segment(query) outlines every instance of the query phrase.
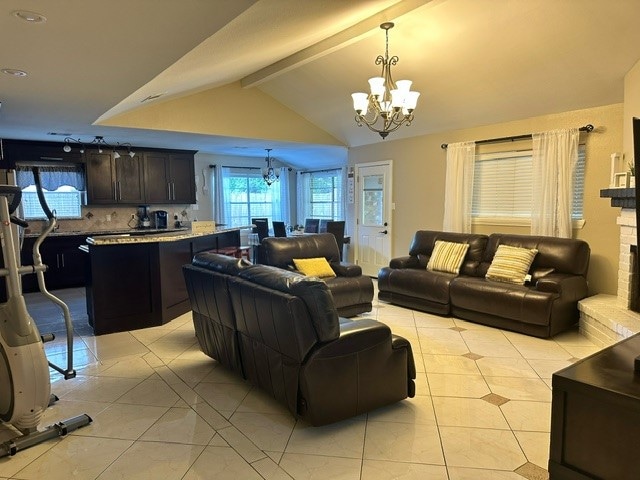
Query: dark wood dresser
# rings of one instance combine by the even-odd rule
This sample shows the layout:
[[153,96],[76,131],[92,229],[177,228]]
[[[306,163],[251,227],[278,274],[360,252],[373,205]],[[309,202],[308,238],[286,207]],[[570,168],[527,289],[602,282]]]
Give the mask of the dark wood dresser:
[[620,342],[553,374],[552,381],[552,407],[549,472],[551,480],[570,479],[603,479],[607,480],[628,479],[640,479],[640,374],[634,373],[634,360],[640,353],[640,333]]

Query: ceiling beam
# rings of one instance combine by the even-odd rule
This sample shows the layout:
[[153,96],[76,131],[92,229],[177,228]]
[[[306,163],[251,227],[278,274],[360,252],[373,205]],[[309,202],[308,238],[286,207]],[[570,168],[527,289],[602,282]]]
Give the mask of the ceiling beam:
[[351,44],[357,41],[384,22],[393,20],[428,3],[439,3],[439,0],[403,0],[336,34],[257,71],[241,79],[241,86],[245,88],[254,87],[280,75]]

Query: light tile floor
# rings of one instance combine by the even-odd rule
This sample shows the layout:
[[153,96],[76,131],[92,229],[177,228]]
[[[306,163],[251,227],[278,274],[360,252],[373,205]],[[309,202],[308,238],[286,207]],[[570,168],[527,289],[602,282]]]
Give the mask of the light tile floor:
[[[61,439],[49,441],[0,460],[0,479],[214,479],[425,479],[472,480],[545,479],[548,456],[552,373],[599,349],[575,331],[544,340],[376,302],[370,317],[377,318],[411,341],[418,370],[416,397],[333,425],[315,428],[293,418],[283,407],[200,352],[188,313],[161,327],[94,337],[87,325],[83,289],[72,289],[59,292],[70,305],[76,328],[74,355],[78,377],[67,382],[52,370],[52,390],[61,399],[46,412],[43,426],[87,412],[94,422]],[[28,294],[29,309],[43,331],[60,330],[61,318],[39,294]],[[58,363],[66,361],[62,336],[45,346],[51,360]],[[0,426],[0,442],[16,434],[6,426]]]

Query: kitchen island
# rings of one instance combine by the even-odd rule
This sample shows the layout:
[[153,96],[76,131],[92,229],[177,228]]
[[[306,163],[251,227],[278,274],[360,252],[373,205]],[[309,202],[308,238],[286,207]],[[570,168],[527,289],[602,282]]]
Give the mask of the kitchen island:
[[89,323],[97,335],[162,325],[190,310],[189,300],[182,272],[182,265],[190,263],[194,254],[204,251],[240,245],[240,231],[248,226],[221,230],[210,233],[194,233],[184,231],[135,235],[125,234],[88,237],[84,250],[89,256],[86,274],[86,298]]

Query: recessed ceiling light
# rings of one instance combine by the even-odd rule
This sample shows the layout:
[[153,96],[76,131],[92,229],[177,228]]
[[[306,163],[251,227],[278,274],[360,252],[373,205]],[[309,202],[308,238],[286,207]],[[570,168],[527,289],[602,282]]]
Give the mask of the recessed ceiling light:
[[5,68],[1,70],[0,71],[3,73],[7,75],[18,77],[25,77],[27,76],[27,72],[17,69]]
[[150,95],[141,100],[141,103],[155,99],[160,97],[164,95],[167,92],[162,92],[164,93],[159,93]]
[[30,11],[22,10],[18,10],[11,13],[15,16],[15,17],[26,22],[37,24],[38,23],[45,23],[47,19],[42,15],[38,13]]

